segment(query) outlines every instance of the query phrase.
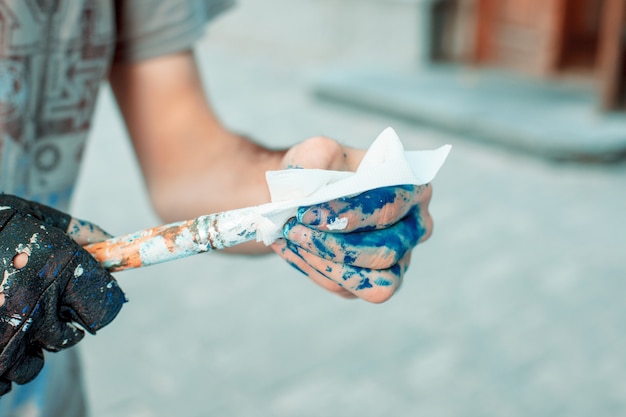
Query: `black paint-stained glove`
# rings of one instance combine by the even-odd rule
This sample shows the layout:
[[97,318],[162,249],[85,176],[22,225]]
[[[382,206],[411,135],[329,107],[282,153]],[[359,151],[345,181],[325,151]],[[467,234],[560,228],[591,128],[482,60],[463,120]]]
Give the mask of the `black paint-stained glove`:
[[[44,362],[42,349],[57,351],[74,345],[83,338],[84,332],[76,327],[73,322],[78,324],[92,334],[112,321],[117,315],[126,299],[114,278],[86,251],[65,234],[71,218],[66,214],[46,206],[1,193],[0,203],[0,302],[4,297],[4,303],[0,308],[0,396],[10,391],[12,382],[23,384],[32,380],[40,371]],[[12,260],[20,253],[28,254],[27,264],[18,269]]]

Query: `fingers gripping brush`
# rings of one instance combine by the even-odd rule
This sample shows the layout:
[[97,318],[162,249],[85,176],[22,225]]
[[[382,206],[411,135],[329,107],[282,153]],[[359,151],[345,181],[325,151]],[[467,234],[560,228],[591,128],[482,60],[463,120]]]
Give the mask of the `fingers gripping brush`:
[[388,127],[378,137],[370,147],[355,172],[308,169],[291,169],[267,172],[266,176],[272,203],[207,215],[191,220],[161,226],[91,244],[84,247],[109,271],[117,271],[150,265],[181,258],[200,253],[224,249],[254,239],[269,245],[280,236],[282,227],[297,211],[298,207],[309,206],[348,196],[354,196],[376,188],[401,185],[420,185],[430,183],[450,152],[450,145],[445,145],[433,151],[405,151],[396,133]]

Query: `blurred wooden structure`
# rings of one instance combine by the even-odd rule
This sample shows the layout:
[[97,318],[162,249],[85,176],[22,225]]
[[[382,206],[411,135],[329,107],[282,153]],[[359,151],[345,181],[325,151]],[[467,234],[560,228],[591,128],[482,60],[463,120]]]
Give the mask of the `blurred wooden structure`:
[[435,32],[433,38],[433,59],[438,60],[449,60],[474,64],[480,66],[497,66],[546,78],[580,77],[593,82],[596,87],[600,106],[603,110],[612,110],[626,107],[626,0],[444,0],[436,3],[433,9],[433,17]]

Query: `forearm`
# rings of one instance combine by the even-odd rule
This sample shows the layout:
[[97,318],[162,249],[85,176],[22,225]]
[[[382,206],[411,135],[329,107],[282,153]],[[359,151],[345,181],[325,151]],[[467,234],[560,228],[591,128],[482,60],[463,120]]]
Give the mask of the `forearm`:
[[111,84],[123,115],[134,146],[156,211],[166,222],[190,218],[203,214],[263,203],[270,200],[265,181],[265,171],[279,168],[283,152],[268,149],[226,129],[215,115],[206,98],[192,56],[188,53],[127,65],[115,65],[110,76]]
[[[196,123],[197,132],[190,133],[198,136],[197,145],[182,145],[171,149],[161,156],[143,164],[146,181],[155,210],[164,221],[169,222],[192,218],[205,214],[265,203],[269,201],[269,194],[265,181],[265,171],[278,169],[281,156],[280,152],[269,150],[235,134],[229,133],[214,133],[208,130],[202,130],[202,125]],[[208,139],[202,140],[203,135]]]

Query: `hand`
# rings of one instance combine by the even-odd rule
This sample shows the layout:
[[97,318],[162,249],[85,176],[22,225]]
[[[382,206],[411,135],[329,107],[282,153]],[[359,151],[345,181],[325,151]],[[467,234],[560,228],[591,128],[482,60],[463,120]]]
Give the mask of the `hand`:
[[3,278],[0,287],[0,396],[11,390],[11,382],[23,384],[33,379],[40,371],[44,362],[42,349],[57,351],[75,345],[83,338],[84,332],[76,327],[73,322],[78,324],[92,334],[113,320],[125,301],[124,294],[113,277],[88,253],[78,244],[65,234],[70,225],[76,225],[69,216],[52,208],[12,196],[1,194],[0,200],[0,270]]
[[[300,208],[296,217],[288,222],[284,229],[284,237],[271,246],[282,258],[326,289],[347,298],[359,298],[376,303],[386,301],[400,288],[403,276],[409,266],[412,248],[429,237],[432,232],[432,219],[427,209],[433,189],[429,185],[417,186],[410,185],[375,189],[350,198],[343,198],[313,206]],[[290,149],[283,160],[284,167],[314,168],[355,171],[365,151],[344,147],[329,138],[312,138]]]

